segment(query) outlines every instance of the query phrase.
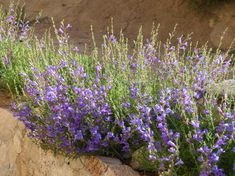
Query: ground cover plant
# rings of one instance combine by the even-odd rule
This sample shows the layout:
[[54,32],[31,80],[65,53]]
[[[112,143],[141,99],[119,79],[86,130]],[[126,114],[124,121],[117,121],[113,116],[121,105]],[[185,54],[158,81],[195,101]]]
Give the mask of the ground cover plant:
[[7,13],[1,13],[0,48],[1,48],[0,79],[4,86],[9,88],[14,95],[16,101],[11,105],[15,115],[29,130],[29,136],[43,148],[52,150],[57,153],[76,158],[84,154],[97,154],[117,157],[124,161],[129,159],[137,153],[138,160],[143,170],[163,175],[234,175],[235,148],[234,133],[235,120],[234,97],[226,96],[219,99],[219,94],[210,91],[210,86],[221,82],[226,79],[234,79],[234,75],[230,74],[234,68],[231,64],[233,58],[228,52],[214,51],[206,45],[200,46],[191,42],[190,36],[183,37],[175,35],[175,29],[170,35],[168,40],[161,42],[157,39],[158,27],[153,27],[151,38],[144,40],[141,30],[134,44],[134,49],[130,48],[128,41],[121,32],[117,38],[112,30],[105,35],[103,45],[98,49],[95,45],[92,54],[85,54],[69,43],[69,37],[67,30],[72,26],[63,24],[55,31],[57,37],[56,41],[50,38],[50,34],[45,34],[45,38],[37,39],[33,34],[33,29],[25,23],[19,23],[14,17],[15,12],[13,8]]

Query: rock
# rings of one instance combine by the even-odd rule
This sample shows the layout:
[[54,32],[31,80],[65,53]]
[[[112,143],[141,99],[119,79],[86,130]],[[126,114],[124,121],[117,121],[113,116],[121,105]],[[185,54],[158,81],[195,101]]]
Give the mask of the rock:
[[[216,24],[215,25],[210,35],[210,37],[211,41],[215,47],[219,47],[219,46],[221,42],[221,48],[224,49],[228,49],[233,41],[235,36],[235,24],[234,20],[230,20],[226,22],[223,21]],[[232,47],[232,50],[234,50],[234,44]],[[221,40],[222,38],[221,39],[222,35],[223,35],[223,40]],[[224,33],[224,36],[223,34]]]
[[129,176],[137,176],[137,175],[139,176],[139,173],[138,173],[129,167],[130,166],[124,165],[110,165],[107,170],[107,172],[106,172],[101,176],[120,176],[124,175]]
[[14,118],[9,111],[5,110],[0,110],[0,156],[0,175],[3,176],[14,176],[16,173],[16,165],[17,153],[20,151],[19,144],[20,141],[15,136],[15,142],[17,146],[16,149],[13,143],[15,134],[17,127],[17,122]]
[[84,156],[78,159],[74,160],[70,160],[62,156],[56,156],[50,151],[45,152],[45,151],[35,144],[27,137],[25,128],[24,128],[23,124],[13,117],[11,113],[7,110],[0,108],[0,172],[0,176],[66,176],[132,176],[138,176],[140,175],[128,166],[122,164],[119,159],[104,157],[86,157]]
[[12,139],[14,135],[16,126],[17,126],[17,122],[14,117],[12,117],[11,113],[9,111],[3,110],[5,111],[0,111],[0,130],[1,128],[0,139],[2,141],[8,141]]
[[[222,35],[225,31],[226,29],[226,32],[223,37],[222,43],[221,44],[221,48],[224,49],[228,49],[233,41],[235,37],[235,22],[234,17],[235,13],[234,8],[235,8],[235,4],[234,2],[232,3],[225,3],[223,7],[224,8],[215,8],[212,13],[214,14],[213,16],[214,20],[213,25],[210,27],[213,27],[210,37],[211,42],[216,48],[219,47],[221,41],[221,37]],[[235,45],[233,43],[233,47],[232,45],[231,50],[233,50],[235,49]]]
[[102,157],[91,157],[87,159],[84,162],[87,169],[94,174],[94,176],[117,176],[121,175],[134,176],[138,176],[139,174],[130,167],[121,163],[120,160],[114,158]]

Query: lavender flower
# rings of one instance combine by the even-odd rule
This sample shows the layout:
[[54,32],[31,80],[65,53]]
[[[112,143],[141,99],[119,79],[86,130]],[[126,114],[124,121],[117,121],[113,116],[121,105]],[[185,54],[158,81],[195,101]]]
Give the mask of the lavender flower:
[[[183,37],[178,38],[178,44],[174,45],[171,41],[167,41],[164,47],[154,41],[157,36],[153,36],[145,45],[142,40],[135,42],[136,46],[132,54],[128,49],[126,41],[121,34],[120,40],[113,35],[106,37],[102,52],[94,51],[92,56],[82,55],[78,48],[68,44],[69,36],[66,31],[71,26],[62,24],[57,30],[58,47],[51,47],[46,41],[26,42],[30,38],[27,34],[30,27],[26,24],[20,26],[22,31],[18,32],[15,27],[6,22],[11,26],[7,33],[8,37],[14,39],[23,38],[22,46],[27,43],[28,48],[23,48],[27,57],[32,57],[29,65],[33,68],[25,67],[23,63],[19,80],[23,80],[22,87],[23,97],[18,99],[13,106],[14,113],[25,125],[30,131],[30,136],[35,140],[50,149],[58,151],[67,155],[78,156],[84,153],[95,154],[108,154],[119,157],[124,155],[129,156],[136,150],[144,150],[143,154],[140,159],[144,158],[151,169],[157,171],[159,175],[169,173],[173,175],[186,174],[190,167],[195,166],[192,170],[194,175],[223,175],[229,172],[223,164],[224,158],[229,158],[228,153],[234,150],[234,134],[235,116],[233,100],[228,97],[220,102],[217,96],[207,91],[207,86],[212,82],[218,82],[224,78],[227,73],[230,64],[224,61],[225,56],[208,54],[206,47],[192,49],[195,46],[188,47],[189,41]],[[1,78],[6,79],[14,71],[19,59],[15,59],[3,58],[1,67],[7,70]],[[3,31],[0,30],[3,42],[6,38]],[[39,52],[31,51],[31,48],[38,48]],[[10,63],[12,67],[3,67]],[[17,50],[15,57],[22,50]],[[229,159],[227,165],[232,166]],[[9,17],[8,21],[15,20]],[[160,53],[160,47],[164,52]]]

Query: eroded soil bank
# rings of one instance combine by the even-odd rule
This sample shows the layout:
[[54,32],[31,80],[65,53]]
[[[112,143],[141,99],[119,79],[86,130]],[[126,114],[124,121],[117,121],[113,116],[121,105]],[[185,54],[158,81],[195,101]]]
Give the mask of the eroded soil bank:
[[11,97],[10,93],[4,90],[5,91],[1,90],[0,91],[0,108],[9,108],[11,101]]

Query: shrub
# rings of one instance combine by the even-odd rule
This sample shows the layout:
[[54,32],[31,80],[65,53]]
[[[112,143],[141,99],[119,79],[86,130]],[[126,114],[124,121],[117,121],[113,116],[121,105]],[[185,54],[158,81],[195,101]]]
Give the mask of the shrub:
[[5,88],[9,88],[13,91],[19,91],[15,89],[15,85],[21,86],[21,80],[18,74],[19,74],[20,70],[24,70],[29,68],[28,63],[28,54],[31,52],[32,48],[29,48],[32,36],[32,30],[29,26],[28,22],[24,22],[23,16],[19,10],[15,10],[21,8],[17,8],[12,4],[9,11],[5,12],[1,6],[0,10],[1,14],[0,15],[0,47],[1,53],[0,72],[1,86]]
[[[85,55],[79,52],[77,48],[69,44],[69,37],[66,31],[70,26],[62,23],[59,29],[55,31],[59,45],[55,47],[53,40],[46,36],[43,41],[33,37],[22,41],[19,45],[11,40],[14,47],[8,49],[14,53],[18,51],[23,58],[6,62],[4,56],[2,64],[2,75],[10,75],[13,79],[4,79],[16,87],[21,87],[19,96],[12,105],[14,113],[25,125],[29,130],[29,135],[43,148],[72,157],[77,157],[83,154],[91,154],[112,155],[124,160],[137,151],[140,151],[140,156],[145,170],[156,172],[161,175],[228,175],[233,173],[234,151],[234,128],[235,122],[234,97],[227,97],[223,101],[218,101],[218,95],[208,90],[211,85],[223,81],[230,70],[231,59],[227,52],[223,54],[219,49],[214,53],[205,45],[200,47],[191,43],[190,36],[177,38],[174,31],[170,35],[169,39],[163,44],[157,40],[158,28],[154,27],[151,38],[145,42],[141,30],[134,44],[134,48],[130,49],[129,45],[122,33],[117,39],[112,32],[104,36],[104,41],[100,51],[96,47],[91,55]],[[9,48],[3,41],[0,45]],[[177,39],[176,45],[172,42]],[[17,82],[11,80],[21,80]]]

